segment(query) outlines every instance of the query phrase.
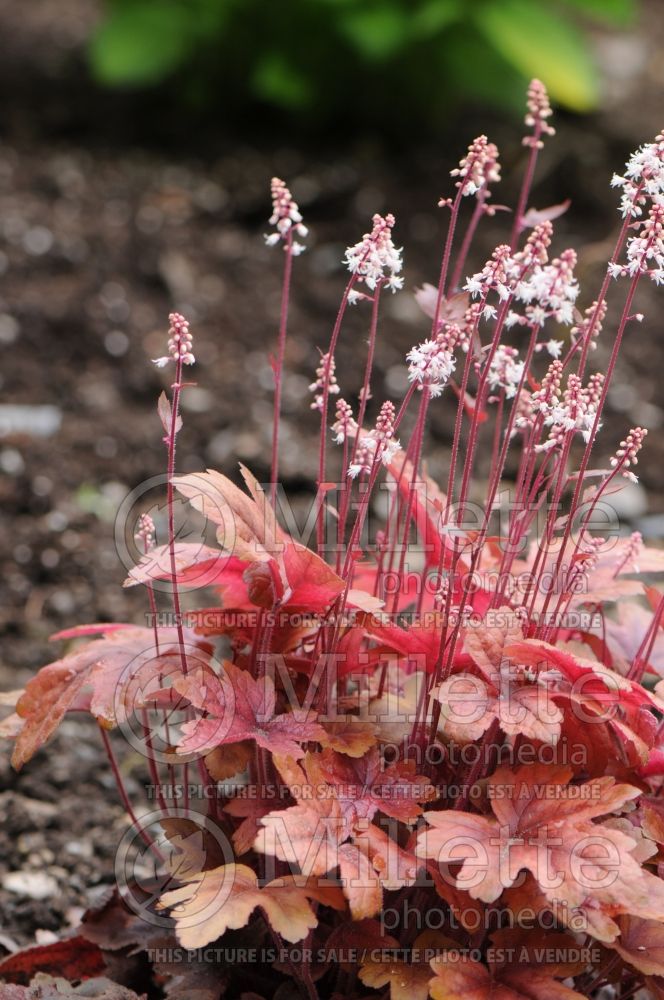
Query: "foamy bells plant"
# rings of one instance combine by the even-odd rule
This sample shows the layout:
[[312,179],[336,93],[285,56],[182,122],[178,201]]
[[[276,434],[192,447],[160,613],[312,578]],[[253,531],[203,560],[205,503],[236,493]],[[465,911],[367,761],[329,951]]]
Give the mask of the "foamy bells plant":
[[[375,215],[369,232],[346,251],[347,281],[310,387],[321,433],[310,546],[283,529],[287,498],[277,490],[281,387],[294,263],[306,234],[300,211],[283,181],[273,180],[270,246],[282,247],[284,267],[275,379],[272,480],[263,486],[243,467],[241,487],[219,472],[175,473],[183,365],[192,363],[196,344],[183,317],[172,316],[167,358],[175,381],[159,403],[168,455],[168,538],[157,546],[149,518],[137,526],[142,553],[126,584],[146,587],[151,610],[174,611],[173,624],[85,626],[57,636],[68,640],[100,634],[41,670],[25,689],[5,730],[14,736],[14,765],[19,768],[50,738],[67,712],[84,709],[98,719],[123,801],[138,832],[160,859],[182,851],[182,827],[168,821],[177,779],[191,790],[184,806],[225,848],[222,856],[189,851],[156,905],[185,949],[245,940],[263,948],[254,963],[219,967],[219,991],[284,996],[288,977],[304,997],[364,997],[370,988],[393,1000],[460,997],[547,1000],[664,996],[664,798],[664,705],[658,693],[664,669],[661,592],[639,576],[664,571],[664,551],[647,547],[639,534],[599,537],[593,527],[633,472],[647,431],[627,428],[605,469],[591,458],[622,339],[642,317],[634,308],[639,284],[663,274],[664,137],[638,150],[618,178],[622,223],[600,289],[580,290],[573,249],[552,250],[560,208],[529,208],[539,152],[553,132],[546,89],[534,80],[528,95],[525,173],[509,234],[483,266],[471,262],[475,236],[491,209],[492,186],[500,181],[498,149],[483,136],[471,143],[439,204],[443,215],[438,283],[416,293],[428,328],[406,357],[407,389],[401,400],[373,400],[373,362],[384,291],[405,294],[394,216]],[[107,731],[136,714],[164,822],[157,846],[155,824],[141,824],[145,809],[129,798]],[[361,386],[339,386],[335,360],[350,305],[366,314],[368,349]],[[450,407],[453,417],[449,456],[439,484],[426,471],[427,421],[432,407]],[[173,512],[175,489],[217,529],[217,546],[176,541]],[[184,710],[170,730],[168,760],[158,757],[149,725],[176,703]],[[181,615],[180,590],[185,586],[199,598],[199,609]],[[610,340],[601,373],[591,364],[599,337]]]

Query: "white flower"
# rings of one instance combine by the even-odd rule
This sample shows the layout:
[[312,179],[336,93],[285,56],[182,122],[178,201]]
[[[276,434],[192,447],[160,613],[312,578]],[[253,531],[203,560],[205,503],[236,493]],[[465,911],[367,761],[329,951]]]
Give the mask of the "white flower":
[[348,477],[353,479],[362,473],[369,474],[373,468],[376,443],[374,439],[366,435],[359,439],[355,460],[348,466]]
[[511,279],[512,274],[515,269],[510,247],[506,245],[500,245],[495,248],[491,257],[481,271],[468,278],[464,289],[474,297],[481,295],[486,297],[491,290],[495,291],[501,301],[505,301],[511,293],[508,283]]
[[438,397],[454,371],[456,362],[450,349],[448,336],[443,334],[434,339],[425,341],[408,352],[407,359],[409,363],[408,374],[409,381],[418,383],[420,388],[426,384],[432,397]]
[[[578,432],[586,443],[590,440],[597,415],[597,409],[602,390],[603,376],[600,372],[591,375],[586,386],[582,386],[581,381],[576,374],[570,374],[562,400],[559,398],[558,391],[562,369],[561,361],[553,361],[549,372],[555,371],[555,383],[551,393],[551,381],[547,385],[545,394],[540,390],[542,400],[536,400],[539,411],[545,415],[544,423],[551,428],[548,440],[535,448],[539,451],[545,451],[562,444],[566,434]],[[599,431],[601,424],[595,429]]]
[[547,315],[546,311],[543,307],[538,305],[539,306],[534,306],[527,311],[527,319],[531,326],[536,326],[540,327],[544,325],[546,321]]
[[627,243],[626,254],[628,262],[624,269],[631,277],[639,274],[648,275],[658,286],[662,281],[662,272],[664,268],[664,205],[658,202],[652,204],[647,218],[639,229],[637,234],[630,238]]
[[287,240],[291,240],[291,251],[294,256],[299,256],[305,249],[304,245],[292,239],[292,232],[301,238],[305,238],[308,234],[307,228],[302,221],[302,217],[297,204],[294,200],[289,189],[281,179],[274,177],[271,182],[272,214],[269,220],[270,225],[274,226],[277,231],[265,235],[266,244],[271,247],[275,246],[282,241],[286,244],[285,249],[287,249]]
[[475,275],[467,279],[464,290],[469,292],[474,298],[479,296],[482,292],[484,285],[479,275]]
[[196,360],[192,352],[193,339],[189,329],[189,322],[180,313],[170,313],[169,318],[169,336],[168,345],[169,355],[154,359],[153,362],[157,367],[162,368],[172,360],[191,366]]
[[339,399],[336,408],[336,420],[331,429],[335,435],[335,442],[342,445],[347,439],[356,437],[358,429],[358,424],[353,418],[351,406],[344,399]]
[[533,280],[529,281],[522,281],[518,283],[515,289],[515,296],[517,300],[527,304],[531,302],[536,296],[536,290]]
[[397,439],[393,439],[385,442],[381,451],[381,460],[384,465],[389,465],[393,460],[395,456],[400,450],[400,443]]
[[369,474],[372,470],[376,461],[380,461],[385,465],[389,465],[400,448],[400,444],[394,437],[394,429],[395,410],[394,406],[390,401],[386,401],[382,406],[374,429],[359,439],[354,461],[349,465],[348,474],[349,478],[355,478],[361,473]]
[[495,352],[490,364],[488,377],[490,388],[494,390],[500,388],[504,390],[506,398],[511,398],[515,396],[523,375],[525,365],[523,361],[518,360],[518,352],[515,348],[504,345],[499,345]]
[[397,277],[402,269],[402,250],[394,246],[391,233],[395,223],[394,216],[389,214],[384,217],[377,214],[373,216],[373,227],[371,233],[365,234],[360,242],[346,249],[344,260],[349,270],[373,292],[379,282],[386,281],[387,285],[393,292],[402,287],[403,279]]
[[480,135],[469,147],[466,156],[462,158],[458,167],[450,172],[451,176],[461,178],[457,183],[457,187],[462,190],[463,196],[473,196],[480,190],[491,183],[500,181],[500,166],[498,160],[498,150],[494,143],[489,142],[486,136]]
[[531,310],[526,309],[526,315],[533,324],[543,325],[544,319],[552,317],[559,323],[570,324],[574,317],[573,305],[579,293],[578,283],[574,277],[574,268],[576,264],[576,253],[569,248],[550,263],[543,266],[537,264],[528,277],[517,285],[515,297],[527,305],[535,303]]
[[648,199],[655,202],[664,196],[664,135],[658,134],[653,143],[645,144],[635,151],[627,162],[624,175],[614,174],[610,185],[622,189],[620,208],[623,217],[639,217],[642,213],[642,207]]

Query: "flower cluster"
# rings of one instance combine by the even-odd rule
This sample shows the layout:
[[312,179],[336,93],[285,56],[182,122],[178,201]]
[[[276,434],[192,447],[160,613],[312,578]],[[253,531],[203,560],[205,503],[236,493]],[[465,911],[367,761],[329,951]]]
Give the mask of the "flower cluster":
[[135,541],[142,543],[145,554],[154,547],[155,541],[155,526],[152,517],[148,514],[142,513],[139,518],[137,529],[135,533]]
[[499,345],[494,354],[489,365],[488,378],[490,388],[494,391],[498,389],[504,390],[505,398],[510,399],[515,396],[524,375],[524,362],[519,359],[519,353],[516,348],[506,345]]
[[566,388],[561,399],[555,387],[555,374],[547,386],[550,396],[549,401],[538,400],[538,411],[544,414],[544,424],[550,427],[549,438],[536,448],[545,451],[555,448],[563,443],[568,434],[578,432],[587,443],[596,421],[598,403],[600,398],[604,378],[603,374],[598,372],[590,376],[588,384],[584,387],[579,376],[573,373],[569,375]]
[[311,409],[322,411],[326,384],[328,395],[338,395],[340,391],[335,374],[336,364],[334,358],[327,353],[321,356],[320,362],[316,370],[316,380],[309,385],[309,391],[314,393],[314,399],[310,405]]
[[533,410],[546,416],[550,413],[554,405],[557,405],[559,399],[563,373],[563,365],[561,361],[555,359],[549,366],[538,389],[532,393],[531,399]]
[[[392,238],[392,230],[395,224],[395,217],[390,214],[384,217],[376,213],[372,219],[373,227],[371,232],[364,235],[361,241],[346,249],[344,260],[350,272],[373,292],[379,284],[384,284],[394,292],[403,287],[403,279],[400,275],[403,266],[402,249],[395,247]],[[349,301],[357,300],[351,291]]]
[[339,399],[336,406],[335,422],[331,428],[335,436],[335,443],[342,444],[349,439],[354,438],[357,433],[358,427],[357,423],[353,417],[353,412],[351,406],[343,399]]
[[[527,325],[533,328],[543,326],[549,318],[560,324],[570,325],[575,317],[574,305],[580,290],[574,274],[577,258],[574,250],[568,249],[548,264],[548,252],[553,226],[547,221],[535,226],[523,250],[513,254],[508,246],[502,245],[497,248],[483,269],[467,280],[465,289],[475,297],[481,296],[484,303],[491,292],[495,292],[500,302],[511,300],[525,305],[523,314],[511,308],[505,318],[505,325],[509,328],[515,325]],[[482,314],[485,319],[494,319],[496,315],[495,307],[484,304]],[[551,341],[548,348],[552,356],[558,356],[562,342]]]
[[274,177],[271,183],[271,190],[273,211],[269,221],[270,225],[274,226],[277,231],[264,235],[267,246],[275,246],[280,242],[284,242],[284,249],[288,249],[289,243],[292,254],[296,256],[302,253],[306,248],[292,237],[293,232],[302,239],[308,235],[307,227],[303,224],[302,217],[297,204],[293,198],[289,189],[281,179]]
[[195,358],[192,352],[193,339],[189,329],[189,322],[180,313],[171,313],[169,317],[169,336],[168,345],[169,355],[153,359],[153,363],[159,367],[163,367],[171,360],[188,365],[195,363]]
[[[491,292],[496,292],[500,303],[512,298],[529,303],[534,298],[535,292],[527,278],[536,275],[548,259],[548,250],[552,236],[552,224],[547,221],[536,225],[528,238],[523,250],[513,253],[509,245],[502,244],[495,248],[491,257],[482,270],[468,279],[464,288],[474,297],[481,297],[484,302]],[[492,309],[484,311],[485,318],[494,318],[496,312]],[[549,282],[544,281],[544,291]]]
[[527,239],[523,249],[515,254],[515,260],[521,264],[525,273],[538,265],[545,265],[548,260],[548,251],[552,241],[553,233],[553,226],[551,220],[544,220],[536,224]]
[[454,324],[449,324],[433,338],[429,339],[414,347],[407,353],[409,381],[416,383],[419,389],[426,386],[432,398],[440,395],[455,369],[456,363],[453,352],[462,335],[461,328]]
[[577,258],[574,250],[568,249],[550,263],[544,266],[536,265],[526,279],[519,282],[515,291],[515,298],[526,304],[525,321],[531,326],[543,326],[548,318],[552,318],[558,323],[568,325],[572,323],[574,318],[574,304],[579,293],[579,286],[573,274]]
[[630,570],[635,573],[640,572],[639,568],[638,561],[644,547],[643,535],[638,531],[633,531],[630,536],[623,556],[617,568],[615,575],[625,571]]
[[515,261],[509,245],[502,244],[494,249],[491,259],[485,264],[484,268],[467,279],[464,289],[476,298],[481,296],[484,302],[492,290],[497,294],[499,301],[504,302],[514,294],[514,286],[516,277],[521,273],[519,268],[515,274]]
[[609,460],[612,468],[620,470],[623,477],[628,479],[633,482],[638,482],[638,479],[634,473],[630,471],[631,466],[638,464],[638,454],[642,447],[645,438],[647,434],[647,429],[640,427],[636,427],[629,432],[626,438],[621,441],[615,455]]
[[608,270],[612,277],[646,275],[658,285],[664,283],[664,204],[654,203],[651,207],[647,217],[639,228],[637,233],[628,240],[626,252],[627,264],[623,265],[617,262],[609,262]]
[[[481,135],[472,142],[466,155],[461,160],[458,167],[449,172],[452,177],[460,177],[456,184],[463,196],[472,196],[482,189],[501,180],[498,148],[493,143],[489,142],[486,136]],[[449,204],[449,199],[440,199],[439,206]]]
[[539,79],[533,79],[530,84],[527,97],[527,104],[528,112],[525,118],[526,125],[534,129],[534,135],[524,137],[523,144],[537,149],[544,147],[541,137],[544,134],[551,136],[555,134],[555,129],[546,121],[552,114],[547,89]]
[[367,434],[360,436],[356,454],[348,469],[349,478],[355,478],[362,473],[370,474],[376,464],[380,462],[388,466],[400,448],[399,441],[395,439],[395,407],[389,400],[382,404],[377,420],[375,428]]
[[583,316],[578,318],[576,324],[570,329],[570,336],[575,344],[585,345],[588,340],[588,350],[595,350],[597,346],[596,342],[602,330],[607,310],[606,300],[593,301],[589,307],[585,310]]
[[624,174],[614,174],[611,183],[613,187],[622,189],[620,208],[623,217],[638,217],[642,215],[643,207],[647,201],[660,202],[664,194],[664,133],[656,136],[654,142],[642,145],[628,160]]

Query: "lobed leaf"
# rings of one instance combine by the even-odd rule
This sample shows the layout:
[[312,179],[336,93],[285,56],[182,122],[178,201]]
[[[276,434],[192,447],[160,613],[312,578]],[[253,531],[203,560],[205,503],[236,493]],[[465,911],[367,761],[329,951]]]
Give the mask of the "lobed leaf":
[[194,949],[202,947],[222,936],[228,930],[246,926],[254,910],[260,908],[275,931],[291,944],[301,940],[318,924],[307,898],[315,898],[320,889],[305,883],[303,889],[284,879],[279,879],[259,889],[257,875],[247,865],[231,864],[198,874],[180,887],[163,894],[157,906],[161,909],[170,909],[176,925],[177,936],[183,947]]
[[[114,628],[99,639],[42,668],[28,683],[16,706],[18,715],[25,722],[16,739],[12,761],[18,770],[51,738],[66,712],[76,710],[89,711],[105,728],[112,728],[136,709],[145,705],[161,686],[161,675],[166,672],[170,676],[181,673],[181,659],[177,631],[174,627],[160,630],[157,650],[153,629],[126,625]],[[188,659],[204,663],[209,658],[209,647],[187,630],[186,635]],[[89,626],[97,630],[106,626]]]

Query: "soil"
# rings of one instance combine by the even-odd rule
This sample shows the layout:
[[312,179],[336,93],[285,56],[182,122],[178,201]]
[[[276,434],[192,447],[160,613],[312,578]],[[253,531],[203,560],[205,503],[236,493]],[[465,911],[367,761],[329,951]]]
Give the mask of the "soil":
[[[411,296],[415,285],[435,280],[443,220],[436,201],[449,187],[448,171],[473,136],[486,128],[504,151],[505,175],[520,167],[519,128],[492,115],[454,121],[436,144],[389,148],[377,138],[359,138],[311,148],[305,137],[250,138],[155,127],[148,103],[100,94],[88,84],[79,50],[99,14],[96,2],[33,0],[27,6],[0,0],[0,34],[14,42],[0,70],[0,94],[6,113],[0,150],[0,346],[3,355],[0,418],[0,626],[3,636],[0,688],[16,689],[64,647],[47,642],[51,633],[80,622],[142,620],[145,594],[121,589],[128,558],[116,540],[116,513],[131,490],[140,492],[135,510],[161,507],[163,481],[141,493],[143,484],[165,471],[155,400],[168,381],[150,362],[164,351],[167,312],[175,308],[189,316],[196,340],[196,387],[185,392],[179,470],[215,467],[231,474],[241,460],[260,477],[267,472],[271,410],[269,357],[278,323],[281,258],[263,244],[270,176],[289,178],[311,230],[308,253],[296,261],[284,397],[282,468],[285,489],[305,498],[318,447],[307,387],[329,333],[344,280],[339,261],[347,244],[359,238],[373,212],[394,211],[406,251],[405,292],[389,300],[377,355],[376,399],[402,391],[406,349],[426,336],[427,324]],[[37,931],[57,931],[75,921],[95,888],[113,883],[113,855],[126,824],[93,723],[67,720],[52,743],[17,776],[0,756],[0,886],[5,872],[34,871],[54,878],[58,893],[41,899],[0,887],[1,948],[32,941]],[[574,196],[573,208],[558,224],[556,248],[583,246],[579,268],[584,306],[593,298],[619,221],[607,183],[633,145],[657,132],[662,83],[654,54],[664,31],[664,17],[653,0],[651,21],[627,40],[618,64],[640,52],[643,58],[626,83],[614,75],[605,113],[589,119],[560,118],[557,136],[543,155],[533,202],[540,207]],[[652,430],[640,470],[642,489],[630,492],[624,519],[664,536],[664,411],[660,389],[664,351],[656,289],[646,287],[637,306],[647,317],[630,331],[612,392],[598,459],[605,460],[628,428],[639,422]],[[347,324],[339,354],[339,380],[348,395],[359,388],[367,318],[358,307]],[[443,404],[434,414],[429,452],[432,475],[445,468],[451,408]],[[486,226],[474,264],[479,266],[504,229],[504,215]],[[599,368],[606,364],[610,325],[594,360]],[[128,760],[129,790],[138,792],[139,766]],[[495,200],[514,203],[514,187],[508,179]],[[604,60],[612,41],[598,39]]]

